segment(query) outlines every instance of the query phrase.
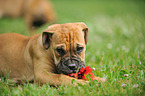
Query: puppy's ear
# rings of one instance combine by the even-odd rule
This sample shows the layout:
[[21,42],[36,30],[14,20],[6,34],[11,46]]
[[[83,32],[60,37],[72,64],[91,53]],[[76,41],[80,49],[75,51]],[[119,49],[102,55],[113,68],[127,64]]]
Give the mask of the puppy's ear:
[[51,46],[50,45],[53,33],[52,31],[46,31],[44,30],[42,34],[42,40],[43,46],[46,50],[47,49]]
[[84,32],[85,44],[87,44],[88,40],[88,27],[84,28],[82,31]]
[[89,30],[85,23],[81,22],[79,23],[75,23],[78,25],[82,28],[82,30],[84,33],[85,44],[87,44],[88,40],[88,32]]

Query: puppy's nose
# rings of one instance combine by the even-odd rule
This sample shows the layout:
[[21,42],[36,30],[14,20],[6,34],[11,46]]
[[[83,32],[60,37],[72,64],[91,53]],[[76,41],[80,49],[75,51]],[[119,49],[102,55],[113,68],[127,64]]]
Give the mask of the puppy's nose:
[[78,69],[77,68],[76,64],[69,64],[68,67],[72,70]]

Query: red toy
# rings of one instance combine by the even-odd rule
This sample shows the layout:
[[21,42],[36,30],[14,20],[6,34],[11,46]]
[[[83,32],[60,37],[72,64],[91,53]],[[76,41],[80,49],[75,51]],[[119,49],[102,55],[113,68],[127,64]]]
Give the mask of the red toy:
[[87,80],[85,76],[86,75],[90,74],[91,76],[90,77],[92,82],[94,79],[94,73],[91,73],[93,69],[91,68],[89,67],[91,66],[88,66],[84,68],[81,68],[79,72],[77,73],[68,74],[69,76],[74,77],[80,79]]

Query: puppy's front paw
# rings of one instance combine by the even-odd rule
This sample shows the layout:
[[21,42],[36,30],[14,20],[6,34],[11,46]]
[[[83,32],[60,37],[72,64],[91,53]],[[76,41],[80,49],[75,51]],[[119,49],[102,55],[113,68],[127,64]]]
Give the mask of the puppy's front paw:
[[75,79],[74,82],[71,83],[76,86],[80,84],[83,85],[85,85],[90,82],[88,81],[77,79]]
[[97,80],[98,80],[98,82],[102,81],[105,82],[106,80],[102,78],[98,77],[95,77],[92,79]]

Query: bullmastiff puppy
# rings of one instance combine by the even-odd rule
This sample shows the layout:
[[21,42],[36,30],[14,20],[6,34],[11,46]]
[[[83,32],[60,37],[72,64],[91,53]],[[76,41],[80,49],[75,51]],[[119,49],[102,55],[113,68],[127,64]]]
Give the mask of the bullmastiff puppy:
[[8,17],[17,18],[21,16],[23,16],[27,24],[28,28],[30,31],[31,32],[35,31],[33,30],[35,29],[46,23],[52,23],[56,22],[56,14],[54,10],[53,6],[50,0],[0,0],[0,17]]
[[[88,81],[86,81],[68,76],[68,74],[75,73],[79,68],[84,67],[85,67],[85,56],[86,46],[88,39],[88,27],[83,23],[68,23],[64,24],[57,24],[49,26],[49,27],[40,34],[31,36],[32,37],[28,37],[15,33],[11,33],[1,34],[0,37],[0,72],[2,76],[7,76],[12,79],[19,80],[24,82],[26,81],[30,81],[34,79],[34,81],[40,84],[47,84],[54,85],[54,86],[63,84],[66,85],[71,84],[72,79],[75,79],[76,83],[84,84]],[[95,77],[95,79],[104,81],[100,78],[99,77]]]

